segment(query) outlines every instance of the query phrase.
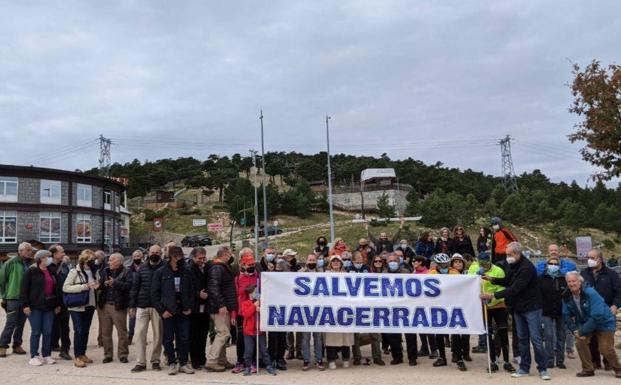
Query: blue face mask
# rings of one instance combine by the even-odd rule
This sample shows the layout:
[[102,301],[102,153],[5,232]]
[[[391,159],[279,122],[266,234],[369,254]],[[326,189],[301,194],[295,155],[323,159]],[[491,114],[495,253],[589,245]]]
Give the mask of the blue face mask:
[[478,273],[478,275],[482,275],[481,276],[485,274],[486,272],[484,268],[482,267],[480,267]]
[[252,300],[259,300],[260,298],[260,294],[259,292],[255,290],[252,294],[251,297]]
[[351,260],[344,260],[343,262],[343,266],[346,268],[349,268],[353,265],[352,264]]
[[399,263],[395,261],[391,261],[389,262],[388,263],[388,267],[390,271],[394,271],[398,270],[399,266]]
[[317,268],[323,268],[324,264],[324,259],[318,259],[317,262]]
[[547,265],[547,269],[550,274],[557,274],[560,270],[560,266],[556,265]]
[[447,267],[445,268],[439,268],[439,272],[442,274],[447,274],[449,270],[449,268]]
[[267,262],[272,262],[274,260],[275,256],[274,254],[266,254],[265,258]]
[[402,265],[403,265],[404,261],[404,258],[400,256],[399,259],[399,264]]
[[361,263],[354,263],[354,267],[358,270],[360,270],[363,266],[363,264]]

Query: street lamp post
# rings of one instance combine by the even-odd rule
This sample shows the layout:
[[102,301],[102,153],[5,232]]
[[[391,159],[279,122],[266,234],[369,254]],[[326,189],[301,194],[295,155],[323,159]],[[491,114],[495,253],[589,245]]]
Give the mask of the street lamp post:
[[254,218],[255,252],[255,258],[259,257],[258,256],[259,228],[259,224],[258,223],[259,219],[257,182],[257,177],[256,156],[256,151],[250,149],[250,153],[252,157],[252,162],[253,166],[251,172],[253,176],[254,198]]
[[331,166],[330,159],[330,145],[329,124],[330,116],[326,115],[326,127],[327,149],[327,161],[328,183],[328,197],[329,207],[330,229],[330,242],[333,243],[335,238],[335,234],[333,212],[333,208],[332,185]]
[[265,165],[266,165],[264,149],[264,139],[263,116],[262,109],[260,112],[261,132],[261,144],[262,166],[263,172],[262,179],[263,201],[264,205],[263,209],[264,219],[264,243],[263,247],[264,249],[268,247],[268,233],[267,224],[268,212],[267,205],[268,205],[267,201],[266,184],[265,179],[266,173],[266,169]]

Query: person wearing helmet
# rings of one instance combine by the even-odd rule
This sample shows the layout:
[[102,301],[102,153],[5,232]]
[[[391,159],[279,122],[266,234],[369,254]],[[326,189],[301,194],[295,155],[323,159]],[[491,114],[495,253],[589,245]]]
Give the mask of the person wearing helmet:
[[491,220],[493,234],[491,247],[492,257],[492,263],[497,264],[506,269],[507,264],[505,262],[507,254],[506,248],[508,244],[519,241],[518,239],[511,230],[503,226],[501,218],[497,217],[493,217]]

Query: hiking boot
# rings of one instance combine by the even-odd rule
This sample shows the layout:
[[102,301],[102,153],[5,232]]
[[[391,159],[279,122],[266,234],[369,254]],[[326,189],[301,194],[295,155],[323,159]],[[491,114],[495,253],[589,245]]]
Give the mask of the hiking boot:
[[325,367],[323,361],[318,361],[316,364],[317,369],[320,371],[324,371],[325,369]]
[[464,361],[462,360],[461,360],[457,362],[457,366],[460,371],[467,371],[467,368]]
[[161,366],[159,362],[154,362],[152,365],[152,370],[157,371],[161,371]]
[[360,358],[354,358],[353,362],[353,366],[359,366],[361,365],[361,361]]
[[239,363],[237,363],[233,369],[230,371],[234,374],[237,374],[242,372],[244,369],[244,368],[243,364]]
[[59,358],[63,359],[68,361],[73,359],[72,358],[69,354],[68,352],[62,351],[59,354]]
[[511,373],[515,373],[516,371],[516,370],[511,363],[507,362],[506,361],[503,365],[503,369],[508,372]]
[[175,364],[170,364],[169,367],[168,371],[168,375],[176,375],[178,371],[177,365]]
[[181,366],[180,366],[178,371],[179,373],[190,374],[194,374],[195,372],[187,363]]
[[447,366],[447,364],[446,360],[442,358],[438,358],[432,365],[435,367]]
[[233,369],[236,366],[231,363],[227,361],[226,361],[222,363],[220,363],[220,365],[225,367],[225,370]]
[[223,372],[227,369],[225,367],[219,364],[209,364],[209,363],[205,365],[205,369],[209,372]]
[[386,365],[384,361],[381,359],[375,359],[374,358],[373,363],[379,366],[384,366]]
[[590,377],[595,375],[594,371],[584,371],[584,370],[576,374],[576,377]]
[[411,366],[417,366],[417,361],[415,360],[409,360],[408,365]]
[[8,350],[5,348],[0,348],[0,358],[5,358],[7,355],[6,351]]
[[304,371],[308,371],[310,369],[310,365],[309,361],[305,361],[303,362],[303,366],[302,370]]
[[135,367],[131,369],[131,372],[134,373],[142,372],[146,370],[146,366],[142,365],[136,365]]
[[78,368],[82,368],[86,367],[86,363],[81,360],[82,359],[76,358],[74,360],[74,366]]
[[277,375],[277,371],[272,366],[268,366],[266,369],[266,371],[271,375],[275,375],[273,376]]
[[495,363],[491,363],[490,366],[491,367],[487,369],[488,373],[494,373],[498,372],[499,368],[497,364]]
[[464,360],[464,361],[468,362],[472,362],[472,358],[471,358],[470,354],[465,354],[463,358]]
[[20,346],[22,345],[16,345],[18,346],[13,346],[12,350],[13,354],[21,355],[25,355],[26,353],[26,351]]

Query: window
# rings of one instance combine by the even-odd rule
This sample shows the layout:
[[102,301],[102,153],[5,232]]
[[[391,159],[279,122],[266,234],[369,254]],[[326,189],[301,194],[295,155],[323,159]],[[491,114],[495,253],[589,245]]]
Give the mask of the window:
[[61,214],[53,212],[41,212],[40,215],[40,227],[39,225],[40,233],[39,240],[43,243],[52,243],[61,242]]
[[45,180],[41,180],[40,185],[40,197],[41,203],[52,204],[61,204],[61,181]]
[[105,227],[104,236],[104,240],[106,244],[113,243],[113,228],[112,221],[109,219],[105,219],[104,222],[104,229]]
[[112,193],[109,191],[104,191],[104,209],[109,210],[111,210],[112,197]]
[[90,243],[92,240],[92,220],[90,215],[86,214],[78,214],[76,217],[76,242],[81,243]]
[[14,177],[0,177],[0,201],[5,202],[17,202],[18,198],[18,178]]
[[118,192],[115,192],[115,199],[114,203],[115,209],[116,212],[120,212],[120,196]]
[[80,206],[92,207],[92,186],[88,185],[78,184],[77,187],[77,205]]
[[0,243],[16,243],[17,241],[16,233],[17,225],[17,215],[16,211],[0,211]]

